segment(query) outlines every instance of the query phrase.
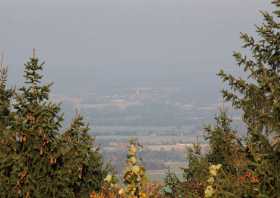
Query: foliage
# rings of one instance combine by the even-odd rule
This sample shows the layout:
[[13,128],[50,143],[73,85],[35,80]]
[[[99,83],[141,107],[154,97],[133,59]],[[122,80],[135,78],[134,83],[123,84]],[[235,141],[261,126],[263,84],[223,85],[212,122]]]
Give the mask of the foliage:
[[199,143],[194,143],[192,149],[190,146],[187,151],[187,156],[188,166],[185,168],[183,168],[183,181],[179,179],[175,173],[173,173],[169,170],[165,178],[164,185],[162,189],[163,194],[167,197],[173,198],[188,197],[203,197],[204,191],[204,185],[202,181],[206,180],[208,174],[207,170],[208,162],[201,152],[201,147]]
[[205,198],[209,198],[213,197],[216,192],[213,186],[215,183],[215,178],[217,175],[222,166],[223,165],[219,164],[217,165],[211,165],[209,168],[209,177],[207,181],[207,186],[204,193]]
[[14,93],[13,89],[8,89],[7,86],[7,71],[8,73],[7,67],[2,64],[0,66],[0,129],[5,128],[8,124],[11,112],[11,99]]
[[183,169],[183,176],[186,181],[200,181],[205,180],[205,179],[207,176],[207,172],[206,170],[209,164],[206,158],[202,154],[202,150],[201,145],[197,142],[198,143],[194,143],[192,149],[191,147],[187,148],[187,161],[188,165],[187,167]]
[[147,182],[146,179],[145,170],[144,166],[140,165],[137,156],[137,152],[140,146],[138,142],[135,140],[131,140],[130,143],[127,156],[127,165],[123,178],[123,182],[125,186],[125,189],[121,188],[119,192],[119,193],[122,197],[123,195],[128,198],[143,198],[147,197],[146,193],[144,192],[144,188]]
[[[97,192],[93,191],[90,195],[90,198],[130,198],[131,196],[124,194],[119,195],[121,194],[120,193],[118,193],[123,191],[123,188],[117,185],[116,185],[113,187],[109,187],[109,186],[105,184],[101,192]],[[149,182],[145,187],[145,193],[147,194],[147,198],[165,198],[165,197],[160,191],[162,187],[160,184],[156,183]]]
[[231,128],[232,121],[224,110],[220,110],[220,113],[215,118],[216,122],[214,126],[208,125],[210,126],[205,127],[205,140],[209,142],[209,151],[206,156],[208,163],[213,164],[222,164],[225,171],[235,173],[239,170],[239,168],[243,166],[246,161],[244,152],[244,148],[241,140],[238,136],[236,131]]
[[180,189],[178,185],[180,184],[180,181],[176,174],[171,172],[169,169],[168,172],[165,178],[165,182],[164,180],[165,185],[162,189],[163,193],[167,196],[170,197],[174,197],[179,194],[182,194],[182,189]]
[[61,172],[62,177],[66,176],[72,178],[72,179],[64,181],[67,185],[74,189],[75,197],[87,197],[92,190],[99,191],[105,177],[107,173],[107,167],[104,169],[101,155],[98,148],[94,146],[94,140],[92,136],[88,132],[89,130],[88,125],[84,124],[82,116],[78,114],[72,122],[70,128],[65,131],[62,135],[60,144],[61,146],[59,151],[60,155],[64,156],[64,163],[65,171]]
[[227,74],[223,70],[218,75],[229,85],[230,89],[223,91],[223,95],[226,100],[231,102],[235,108],[242,110],[243,114],[243,120],[247,127],[248,136],[246,142],[246,155],[250,161],[248,165],[249,172],[252,171],[261,180],[257,188],[257,196],[270,197],[274,197],[280,195],[280,171],[279,173],[280,147],[279,135],[280,124],[280,73],[280,24],[279,20],[280,14],[280,0],[272,1],[277,6],[273,15],[267,12],[262,12],[264,21],[261,25],[256,27],[257,38],[241,33],[241,40],[244,42],[243,47],[249,49],[250,55],[243,55],[238,52],[233,54],[239,66],[242,67],[248,78],[244,79]]
[[34,53],[32,58],[26,63],[24,72],[25,82],[24,86],[16,90],[6,89],[6,82],[7,77],[5,69],[1,68],[0,91],[1,102],[0,105],[0,134],[1,138],[0,157],[0,197],[88,197],[90,189],[99,190],[107,171],[104,167],[100,153],[93,143],[93,139],[88,134],[88,128],[84,123],[81,116],[77,116],[69,129],[62,134],[60,131],[62,127],[63,117],[60,113],[60,107],[49,100],[49,96],[51,84],[42,84],[41,82],[43,77],[40,73],[44,64],[39,62]]
[[90,198],[131,198],[161,198],[165,197],[161,192],[162,186],[158,183],[147,182],[147,177],[145,173],[145,169],[143,165],[141,165],[138,159],[137,154],[139,148],[142,147],[136,140],[131,140],[128,150],[127,159],[127,166],[124,173],[123,178],[123,184],[121,185],[117,183],[116,176],[110,174],[106,176],[104,185],[101,192],[97,192],[93,191],[90,196]]
[[[276,0],[272,2],[276,6],[276,10],[271,14],[267,12],[261,12],[265,21],[260,26],[256,26],[257,38],[242,33],[241,38],[244,48],[248,49],[249,55],[243,55],[239,52],[233,53],[237,63],[248,77],[246,78],[237,77],[230,74],[226,74],[222,69],[218,74],[224,82],[228,83],[228,89],[222,90],[224,100],[232,103],[232,106],[241,111],[243,120],[247,129],[247,136],[243,141],[237,136],[237,132],[230,127],[231,121],[223,110],[216,118],[216,124],[205,128],[205,138],[209,144],[209,153],[202,155],[196,151],[189,152],[188,156],[189,162],[188,167],[184,170],[186,182],[195,179],[204,184],[205,190],[204,197],[279,197],[280,193],[280,167],[279,163],[280,159],[280,124],[280,36],[280,24],[279,20],[280,14],[280,1]],[[222,168],[218,172],[212,170],[215,164],[221,164]],[[209,168],[208,179],[205,179],[205,172]],[[194,194],[194,189],[190,189],[193,197],[200,197]]]

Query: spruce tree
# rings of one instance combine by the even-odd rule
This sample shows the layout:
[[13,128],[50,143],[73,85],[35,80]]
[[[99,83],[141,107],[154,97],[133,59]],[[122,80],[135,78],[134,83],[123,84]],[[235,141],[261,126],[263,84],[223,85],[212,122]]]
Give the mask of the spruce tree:
[[11,157],[14,152],[15,145],[13,139],[12,141],[10,126],[12,118],[11,107],[11,102],[14,92],[12,89],[8,89],[7,86],[7,67],[5,66],[1,63],[0,67],[0,197],[2,194],[1,192],[8,192],[9,190],[9,178],[11,173],[13,161]]
[[78,113],[75,118],[72,122],[70,127],[62,135],[60,150],[62,156],[63,154],[64,164],[64,172],[62,172],[62,178],[72,178],[65,180],[65,182],[73,191],[75,197],[86,197],[93,191],[99,191],[103,183],[103,179],[107,176],[108,172],[108,167],[103,167],[103,162],[102,157],[99,152],[99,148],[94,145],[94,138],[88,134],[89,128],[87,124],[83,121],[83,117]]
[[249,54],[243,55],[239,52],[233,53],[238,64],[244,71],[247,75],[247,78],[242,78],[220,71],[219,76],[229,85],[229,89],[223,90],[223,95],[226,101],[230,101],[234,107],[241,110],[243,114],[243,120],[248,128],[247,149],[247,157],[251,161],[249,168],[257,173],[257,175],[260,179],[260,183],[258,187],[259,196],[276,197],[280,194],[280,129],[280,20],[280,0],[274,0],[273,3],[277,9],[272,13],[262,12],[264,20],[260,26],[256,26],[257,37],[253,37],[245,33],[240,34],[242,39],[244,48],[248,49]]
[[85,125],[81,116],[77,116],[70,128],[61,135],[61,131],[63,120],[59,105],[52,102],[49,98],[51,84],[43,84],[41,72],[43,68],[44,63],[40,63],[34,52],[33,55],[25,65],[25,69],[24,73],[25,81],[24,86],[15,91],[6,89],[6,70],[2,70],[0,93],[1,100],[0,107],[0,128],[0,197],[22,197],[26,198],[33,197],[88,197],[90,192],[100,190],[103,181],[107,173],[107,169],[104,166],[100,152],[93,143],[93,138],[88,134],[89,128]]
[[0,129],[8,125],[10,123],[8,123],[11,110],[10,111],[11,105],[11,99],[13,95],[13,89],[8,89],[7,86],[7,73],[8,71],[6,66],[2,64],[0,66]]
[[240,139],[237,136],[237,132],[231,128],[232,121],[224,110],[221,110],[219,114],[215,118],[216,122],[214,126],[208,125],[210,126],[205,127],[205,139],[209,144],[209,151],[206,155],[207,160],[211,164],[222,164],[224,168],[229,171],[233,171],[234,167],[237,163],[236,159],[244,159],[243,154],[243,146]]
[[202,149],[201,145],[198,141],[198,138],[197,140],[192,146],[187,148],[187,157],[186,155],[187,161],[187,167],[183,169],[184,173],[183,172],[183,176],[186,181],[199,181],[205,179],[207,175],[207,171],[208,170],[204,171],[207,166],[208,168],[208,164],[209,164],[206,158],[202,153]]
[[43,77],[40,73],[43,68],[44,63],[40,63],[34,52],[34,54],[25,65],[24,78],[25,76],[25,85],[17,91],[14,105],[15,113],[15,119],[12,125],[13,132],[16,138],[16,156],[18,160],[17,164],[14,165],[13,173],[15,177],[11,179],[11,184],[15,186],[13,192],[19,196],[25,196],[38,197],[42,196],[49,197],[53,197],[64,190],[56,182],[57,177],[55,173],[58,167],[58,157],[56,153],[57,149],[57,136],[63,120],[62,116],[60,114],[60,106],[49,101],[50,84],[41,84],[42,78]]

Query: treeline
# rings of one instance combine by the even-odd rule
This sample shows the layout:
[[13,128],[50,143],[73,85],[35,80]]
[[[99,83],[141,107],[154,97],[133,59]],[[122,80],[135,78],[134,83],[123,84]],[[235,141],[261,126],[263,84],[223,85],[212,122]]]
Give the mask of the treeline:
[[183,171],[183,179],[179,179],[175,173],[168,172],[163,184],[159,185],[147,182],[144,166],[138,158],[137,153],[140,146],[136,141],[132,141],[128,149],[127,166],[124,170],[122,182],[118,182],[116,176],[110,173],[103,161],[98,149],[94,146],[92,137],[88,135],[88,128],[79,114],[66,131],[60,131],[63,119],[58,105],[49,101],[50,84],[42,85],[40,71],[42,67],[35,55],[25,64],[25,85],[18,89],[10,89],[6,87],[7,73],[5,68],[1,67],[0,89],[0,197],[69,197],[114,198],[118,197],[129,198],[143,198],[147,197],[162,198],[200,197],[213,198],[223,197],[230,198],[275,198],[280,197],[280,21],[280,0],[274,0],[275,9],[274,13],[262,12],[263,18],[263,24],[256,26],[257,38],[241,33],[241,39],[248,54],[244,55],[238,52],[233,53],[237,64],[244,72],[246,78],[236,76],[220,71],[218,75],[228,86],[222,92],[224,100],[242,113],[242,119],[247,132],[245,137],[239,137],[239,133],[231,127],[232,122],[223,108],[217,115],[215,124],[205,127],[205,139],[209,145],[209,151],[206,155],[201,153],[201,147],[197,142],[187,152],[187,164]]

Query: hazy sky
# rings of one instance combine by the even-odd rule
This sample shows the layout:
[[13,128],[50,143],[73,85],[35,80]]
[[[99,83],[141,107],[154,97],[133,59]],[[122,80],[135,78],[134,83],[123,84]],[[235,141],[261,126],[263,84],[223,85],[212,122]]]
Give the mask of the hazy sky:
[[23,62],[30,56],[33,46],[37,49],[39,56],[47,63],[45,73],[50,81],[55,81],[55,91],[62,93],[84,93],[91,90],[96,86],[98,90],[114,86],[127,86],[176,83],[191,87],[196,87],[203,92],[204,88],[209,91],[208,86],[216,87],[218,82],[215,76],[219,68],[232,68],[233,63],[231,55],[233,50],[239,49],[240,44],[239,37],[240,32],[253,32],[255,24],[260,22],[259,10],[268,10],[270,6],[268,0],[74,0],[0,0],[0,50],[5,50],[6,60],[10,68],[10,80],[13,84],[19,81],[23,67]]

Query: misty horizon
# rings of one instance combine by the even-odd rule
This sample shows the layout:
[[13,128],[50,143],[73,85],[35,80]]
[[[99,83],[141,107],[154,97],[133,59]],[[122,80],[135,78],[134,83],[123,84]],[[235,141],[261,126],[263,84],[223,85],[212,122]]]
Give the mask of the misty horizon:
[[195,85],[197,91],[193,94],[202,94],[210,90],[214,98],[218,98],[222,86],[216,76],[218,69],[235,70],[232,56],[232,51],[240,49],[239,35],[240,31],[252,33],[257,18],[258,22],[261,18],[257,10],[265,10],[269,9],[267,1],[225,1],[217,0],[209,2],[201,0],[177,0],[173,1],[163,0],[137,0],[131,1],[123,0],[115,1],[111,0],[79,1],[39,1],[29,0],[22,2],[17,0],[1,1],[0,15],[1,29],[0,50],[5,52],[5,59],[9,67],[9,78],[10,84],[20,84],[22,77],[23,63],[30,57],[32,48],[36,48],[38,56],[47,63],[44,70],[46,80],[55,82],[53,89],[55,93],[78,95],[93,91],[101,92],[121,88],[131,87],[172,85],[183,87],[187,90],[192,91]]

